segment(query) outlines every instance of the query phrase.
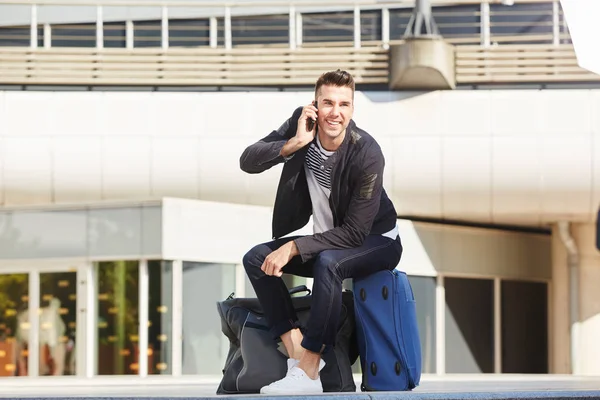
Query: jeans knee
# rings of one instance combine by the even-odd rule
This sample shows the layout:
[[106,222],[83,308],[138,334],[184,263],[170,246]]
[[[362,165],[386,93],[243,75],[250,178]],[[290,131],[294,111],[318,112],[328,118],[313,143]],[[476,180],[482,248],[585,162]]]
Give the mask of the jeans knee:
[[243,257],[242,262],[247,273],[250,273],[261,267],[266,257],[271,251],[267,246],[263,244],[259,244],[254,247],[246,253]]
[[317,257],[314,270],[316,274],[326,274],[330,276],[337,276],[338,274],[339,259],[336,257],[334,252],[325,250],[320,253]]

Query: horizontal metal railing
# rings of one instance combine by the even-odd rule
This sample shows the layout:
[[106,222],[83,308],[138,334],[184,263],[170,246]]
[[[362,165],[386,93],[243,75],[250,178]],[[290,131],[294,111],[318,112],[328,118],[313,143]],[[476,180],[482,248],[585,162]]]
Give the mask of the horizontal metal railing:
[[326,70],[344,68],[351,72],[359,84],[388,83],[388,53],[384,48],[317,48],[292,50],[276,48],[258,49],[170,49],[166,51],[154,49],[136,49],[132,51],[121,49],[44,49],[0,48],[0,83],[10,84],[133,85],[292,85],[313,84],[317,76]]
[[554,46],[544,45],[513,45],[509,46],[499,46],[491,48],[484,48],[480,46],[466,46],[456,47],[455,59],[457,83],[462,84],[494,83],[555,82],[581,82],[600,81],[600,76],[579,67],[573,47],[569,45]]
[[[312,85],[318,76],[324,71],[339,68],[352,72],[358,84],[387,84],[389,80],[389,51],[379,46],[365,47],[304,48],[292,50],[286,48],[186,49],[87,49],[65,48],[36,49],[24,48],[0,48],[0,84],[127,85],[167,86],[189,85],[225,86],[229,85],[270,86]],[[600,77],[579,67],[572,46],[534,45],[513,45],[487,48],[480,46],[455,46],[456,78],[458,84],[544,82],[576,82],[599,81]]]
[[[0,0],[0,13],[6,12],[3,7],[22,7],[15,14],[21,15],[12,26],[0,26],[0,46],[115,48],[155,47],[165,49],[171,47],[192,47],[231,48],[247,46],[300,47],[348,45],[357,47],[383,44],[385,47],[394,41],[401,40],[411,15],[414,0],[385,0],[380,2],[369,0],[336,0],[325,3],[314,1],[259,1],[205,2],[142,0],[97,0],[90,2],[83,0]],[[434,18],[444,37],[453,44],[482,45],[528,43],[561,45],[570,41],[559,0],[515,0],[514,6],[504,6],[497,0],[432,0]],[[67,15],[56,10],[67,5],[71,10]]]

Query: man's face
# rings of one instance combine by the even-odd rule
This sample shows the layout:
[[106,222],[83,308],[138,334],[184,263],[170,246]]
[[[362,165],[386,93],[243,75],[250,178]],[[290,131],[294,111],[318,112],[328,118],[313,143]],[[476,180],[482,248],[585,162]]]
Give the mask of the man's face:
[[353,98],[353,92],[351,88],[347,87],[341,87],[324,85],[319,89],[317,98],[318,104],[318,122],[319,132],[326,135],[329,139],[334,139],[340,136],[345,130],[352,118],[354,109]]

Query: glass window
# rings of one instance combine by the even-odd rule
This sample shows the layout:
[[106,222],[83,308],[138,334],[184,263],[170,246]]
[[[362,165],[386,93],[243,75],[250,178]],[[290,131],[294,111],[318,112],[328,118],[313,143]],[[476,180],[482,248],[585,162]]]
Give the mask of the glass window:
[[126,48],[126,29],[125,22],[103,22],[103,28],[104,48]]
[[96,24],[78,24],[76,25],[52,25],[51,35],[52,39],[51,43],[52,47],[96,47]]
[[354,19],[353,12],[334,12],[332,13],[309,13],[303,14],[303,20],[302,24],[303,30],[303,42],[307,43],[316,42],[352,42],[354,39]]
[[41,310],[39,318],[39,341],[40,345],[39,362],[39,375],[76,375],[76,350],[77,280],[77,272],[51,272],[49,273],[40,273],[40,304]]
[[442,36],[452,42],[474,44],[480,44],[480,4],[474,4],[472,5],[461,5],[434,7],[432,10],[433,17]]
[[[13,46],[28,47],[30,44],[30,26],[20,26],[18,27],[0,27],[0,46]],[[39,24],[37,31],[37,47],[43,47],[43,26]]]
[[412,14],[412,8],[399,8],[397,9],[390,9],[389,12],[390,22],[389,20],[390,38],[392,40],[397,40],[402,39],[405,33],[407,26]]
[[408,276],[416,302],[417,318],[422,357],[422,373],[436,373],[436,316],[435,309],[436,301],[435,297],[436,283],[436,279],[431,277]]
[[185,47],[208,46],[209,42],[210,28],[208,19],[173,19],[169,21],[169,47]]
[[0,277],[0,377],[5,376],[25,376],[28,374],[27,353],[27,348],[29,328],[29,319],[27,311],[28,307],[28,293],[29,278],[28,274],[2,274]]
[[162,43],[162,30],[161,21],[134,21],[134,47],[161,47]]
[[149,287],[148,335],[148,374],[172,374],[172,320],[173,316],[172,309],[172,300],[173,296],[172,285],[172,262],[156,260],[157,261],[148,261]]
[[216,307],[216,302],[224,300],[235,290],[235,264],[219,264],[192,262],[183,262],[183,305],[182,328],[183,332],[182,367],[183,374],[221,374],[229,347],[229,341],[222,332],[220,319]]
[[551,2],[546,3],[517,3],[510,6],[506,6],[499,4],[490,4],[490,30],[492,42],[496,42],[508,44],[517,43],[552,43],[553,21],[553,6]]
[[139,312],[139,268],[138,261],[112,261],[97,263],[95,271],[97,279],[97,339],[97,375],[129,375],[138,374],[138,352]]
[[494,373],[494,332],[493,281],[481,279],[444,278],[446,305],[445,319],[446,337],[446,373]]
[[368,41],[380,41],[382,38],[382,14],[381,10],[361,10],[360,16],[361,32],[361,42]]
[[546,283],[532,282],[503,281],[501,285],[502,323],[502,373],[534,373],[543,374],[548,373],[548,320],[547,309],[548,303]]
[[234,17],[231,19],[232,33],[232,45],[238,45],[263,44],[273,44],[278,43],[285,44],[289,43],[289,15],[284,15],[249,16],[245,17]]

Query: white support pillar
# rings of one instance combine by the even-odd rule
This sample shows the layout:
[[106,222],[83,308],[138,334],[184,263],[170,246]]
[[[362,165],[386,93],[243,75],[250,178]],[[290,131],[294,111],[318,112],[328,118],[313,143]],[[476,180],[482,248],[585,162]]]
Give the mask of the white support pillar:
[[235,293],[236,297],[244,297],[246,296],[245,289],[245,281],[246,273],[243,264],[236,264],[235,269]]
[[37,5],[33,4],[31,7],[30,14],[30,47],[33,48],[37,48],[38,40],[37,26],[38,24],[37,12],[38,10]]
[[96,11],[96,48],[101,49],[103,48],[104,39],[103,36],[103,10],[102,6],[98,5]]
[[133,49],[134,47],[134,22],[131,20],[126,20],[125,24],[126,44],[126,48],[129,49]]
[[225,8],[224,22],[225,44],[225,48],[229,51],[232,47],[232,37],[231,16],[231,9],[228,5]]
[[292,50],[296,49],[297,42],[296,37],[296,16],[295,7],[292,5],[290,5],[289,14],[289,46]]
[[90,262],[86,262],[81,268],[78,274],[78,306],[79,310],[76,323],[78,327],[76,340],[77,346],[77,375],[90,378],[96,375],[96,361],[98,356],[97,325],[97,311],[96,304],[98,297],[98,285],[96,280],[94,263]]
[[480,17],[480,25],[481,45],[485,47],[490,47],[491,43],[490,15],[490,5],[487,1],[483,1],[480,6],[481,10]]
[[138,331],[139,335],[138,349],[139,353],[138,358],[138,373],[140,377],[146,377],[148,374],[148,331],[149,309],[149,284],[148,265],[147,260],[140,260],[139,265],[139,284],[138,288],[139,325]]
[[444,375],[445,373],[445,312],[446,307],[445,298],[444,278],[438,275],[436,281],[435,301],[436,301],[435,311],[436,327],[436,371],[437,375]]
[[169,46],[169,26],[168,11],[168,7],[163,5],[162,9],[161,22],[161,47],[166,50]]
[[381,31],[382,39],[382,45],[385,50],[389,49],[390,43],[390,13],[388,8],[385,7],[381,9],[382,15],[382,33]]
[[559,0],[554,0],[553,3],[552,13],[553,21],[553,26],[552,24],[553,30],[553,45],[557,47],[560,43],[560,9]]
[[43,27],[43,42],[44,48],[48,49],[49,48],[51,47],[52,36],[52,32],[51,25],[47,23],[45,23]]
[[29,280],[28,284],[29,294],[29,302],[28,307],[29,311],[28,315],[29,319],[28,323],[29,327],[28,350],[27,368],[29,377],[39,377],[39,359],[40,355],[39,336],[40,302],[40,276],[39,271],[34,270],[29,273]]
[[298,47],[302,47],[303,39],[303,20],[302,15],[300,12],[296,12],[296,21],[295,25],[296,29],[296,46]]
[[210,47],[213,48],[217,48],[218,44],[218,29],[217,18],[215,17],[210,17],[209,20],[209,39]]
[[361,46],[361,25],[360,12],[360,8],[357,4],[354,8],[354,48],[360,48]]
[[173,294],[172,303],[172,338],[171,342],[172,350],[172,366],[171,370],[173,376],[182,376],[182,346],[183,332],[182,334],[183,299],[182,286],[183,288],[182,264],[182,260],[174,260],[172,266],[172,296]]
[[494,350],[494,372],[498,374],[502,373],[502,341],[501,318],[501,282],[500,278],[495,278],[494,281]]

